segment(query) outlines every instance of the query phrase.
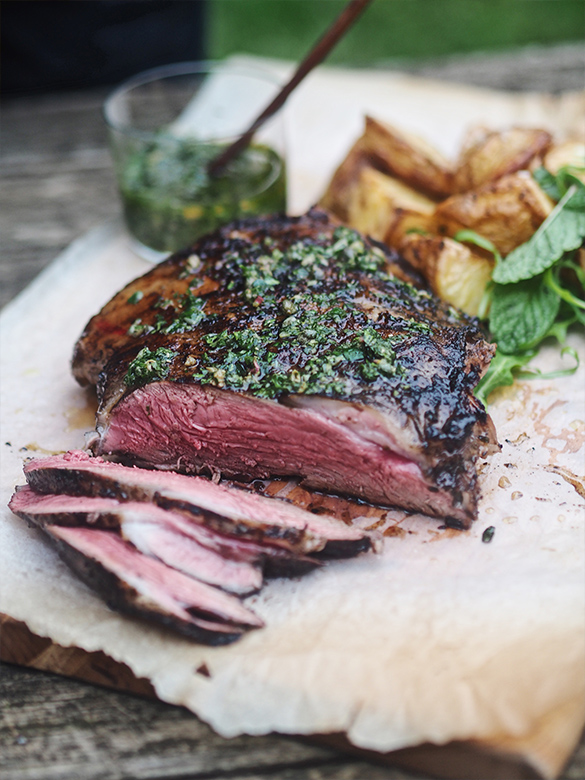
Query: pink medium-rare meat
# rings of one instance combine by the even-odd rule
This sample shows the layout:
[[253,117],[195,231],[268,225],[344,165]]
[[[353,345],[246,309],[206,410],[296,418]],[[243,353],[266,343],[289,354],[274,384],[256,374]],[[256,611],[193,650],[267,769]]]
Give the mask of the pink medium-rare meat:
[[[120,502],[114,499],[45,494],[36,493],[26,485],[15,492],[9,505],[14,513],[42,527],[46,525],[61,525],[115,530],[142,553],[157,558],[170,567],[202,581],[238,595],[245,595],[259,590],[262,584],[262,571],[259,562],[246,561],[231,558],[201,543],[201,537],[207,529],[188,522],[179,514],[166,511],[153,504],[140,502]],[[207,531],[208,537],[214,537],[213,533]]]
[[322,564],[307,554],[347,556],[372,548],[375,536],[328,517],[307,512],[287,502],[237,488],[218,485],[204,478],[169,472],[128,467],[77,451],[27,462],[24,469],[28,484],[15,490],[9,506],[20,517],[36,524],[53,543],[70,568],[115,609],[152,621],[156,621],[198,641],[219,645],[239,638],[247,629],[261,627],[262,621],[237,598],[261,588],[263,575],[301,575]]
[[444,517],[454,524],[467,527],[475,516],[478,496],[476,461],[496,443],[492,424],[472,392],[489,364],[495,348],[485,341],[477,322],[407,282],[404,260],[339,224],[319,209],[295,218],[263,218],[230,224],[168,259],[123,289],[90,321],[75,348],[72,371],[80,383],[97,385],[99,407],[94,452],[132,463],[196,473],[204,471],[251,479],[266,476],[302,477],[309,486]]
[[212,644],[224,644],[240,637],[244,630],[262,627],[262,621],[235,597],[191,578],[166,566],[161,562],[143,555],[113,532],[87,528],[47,525],[42,528],[56,544],[60,554],[77,575],[105,598],[108,604],[120,611],[159,622],[199,641]]
[[364,531],[344,524],[331,517],[313,514],[280,500],[268,498],[251,492],[216,484],[201,477],[189,476],[167,471],[149,470],[117,464],[77,451],[33,460],[26,464],[24,470],[27,481],[36,492],[107,497],[121,500],[149,501],[165,508],[187,512],[193,521],[226,535],[283,548],[301,554],[318,552],[339,557],[358,554],[373,547],[373,536]]
[[[192,512],[165,510],[151,502],[141,503],[150,520],[190,538],[203,547],[226,559],[260,568],[265,577],[287,577],[300,576],[320,566],[319,560],[268,544],[259,544],[245,539],[225,535],[206,527],[200,517],[194,520]],[[9,505],[13,512],[38,524],[53,523],[64,525],[91,526],[106,529],[120,529],[127,508],[131,502],[81,495],[70,496],[66,494],[36,493],[26,484],[16,490]]]
[[[421,510],[429,514],[449,515],[452,508],[451,496],[432,490],[417,463],[372,439],[376,433],[381,440],[385,430],[374,430],[369,438],[359,434],[355,426],[340,424],[335,419],[312,408],[293,408],[262,399],[209,387],[161,381],[138,389],[130,396],[123,398],[101,427],[101,415],[98,421],[107,450],[115,451],[119,460],[195,472],[200,471],[209,463],[220,464],[223,475],[268,478],[275,473],[301,476],[308,488],[353,495],[381,505],[398,504],[410,510]],[[462,502],[462,510],[471,511],[466,495]],[[368,474],[367,486],[363,475]]]

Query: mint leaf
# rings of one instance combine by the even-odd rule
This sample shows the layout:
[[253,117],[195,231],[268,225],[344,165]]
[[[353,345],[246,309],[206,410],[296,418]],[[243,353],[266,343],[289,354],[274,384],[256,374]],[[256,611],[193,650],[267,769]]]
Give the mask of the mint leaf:
[[528,241],[510,252],[504,260],[497,264],[492,279],[499,284],[509,284],[533,278],[544,272],[560,259],[564,253],[577,249],[585,237],[585,186],[572,176],[573,183],[548,217]]
[[562,195],[564,195],[571,186],[575,185],[579,188],[583,188],[584,184],[579,175],[585,173],[585,167],[579,166],[569,165],[561,167],[556,175],[556,180],[559,188]]
[[486,407],[488,397],[493,391],[499,387],[512,385],[516,377],[517,370],[527,364],[536,354],[536,350],[531,350],[515,355],[508,355],[503,353],[498,349],[486,373],[477,386],[475,390],[475,395]]
[[560,308],[560,298],[545,281],[543,276],[509,285],[495,285],[492,294],[489,324],[493,337],[501,351],[508,354],[521,352],[534,346],[545,337],[554,322]]
[[501,261],[501,257],[495,245],[488,239],[474,231],[467,229],[462,229],[455,233],[453,239],[459,242],[470,243],[475,245],[489,252],[493,255],[497,262]]
[[[564,377],[575,373],[579,365],[579,356],[575,349],[566,345],[561,351],[561,358],[568,354],[576,362],[568,368],[555,370],[544,374],[538,369],[520,370],[536,355],[538,350],[534,349],[512,355],[508,355],[497,350],[488,370],[475,389],[475,396],[485,407],[490,394],[499,387],[512,385],[516,379],[552,379]],[[546,335],[558,335],[551,333]]]
[[533,171],[532,175],[535,180],[543,191],[553,200],[557,203],[562,197],[563,193],[555,176],[543,167],[541,167]]
[[567,337],[569,327],[576,322],[575,317],[569,317],[568,319],[556,321],[549,330],[546,335],[548,337],[554,337],[562,347],[565,344]]
[[561,273],[563,269],[567,270],[573,274],[576,280],[585,294],[585,272],[575,263],[570,260],[566,260],[547,270],[544,276],[545,283],[551,290],[554,294],[558,295],[561,300],[568,304],[574,315],[574,320],[578,320],[581,324],[585,324],[585,300],[575,295],[572,290],[562,284],[561,277]]

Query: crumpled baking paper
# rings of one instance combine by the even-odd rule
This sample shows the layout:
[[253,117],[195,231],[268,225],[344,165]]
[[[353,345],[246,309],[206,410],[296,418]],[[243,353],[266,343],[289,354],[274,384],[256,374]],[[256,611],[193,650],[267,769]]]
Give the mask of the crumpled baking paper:
[[[384,552],[333,563],[299,580],[274,580],[248,602],[268,626],[223,649],[202,647],[147,624],[117,615],[72,575],[39,533],[11,514],[6,505],[15,486],[23,483],[22,468],[25,459],[84,446],[84,432],[93,428],[94,399],[75,384],[68,369],[72,348],[86,321],[124,284],[149,268],[130,252],[123,229],[117,224],[101,227],[72,246],[2,313],[0,611],[26,623],[30,630],[59,644],[103,651],[152,682],[160,699],[187,706],[222,735],[281,733],[304,734],[344,732],[354,745],[383,752],[422,743],[470,740],[521,756],[546,778],[554,778],[576,743],[585,721],[585,453],[585,343],[574,334],[569,342],[581,354],[581,367],[564,379],[524,381],[494,394],[490,408],[503,450],[482,464],[479,518],[468,533],[441,528],[439,521],[394,510],[386,514]],[[498,126],[515,123],[577,128],[581,96],[513,96],[428,82],[393,74],[320,70],[309,78],[289,106],[291,211],[301,212],[317,199],[333,169],[360,131],[364,112],[420,133],[449,153],[465,130],[475,120]],[[558,349],[546,348],[536,362],[544,371],[560,367]],[[488,525],[496,529],[491,543],[481,542]],[[204,663],[210,676],[196,673]]]

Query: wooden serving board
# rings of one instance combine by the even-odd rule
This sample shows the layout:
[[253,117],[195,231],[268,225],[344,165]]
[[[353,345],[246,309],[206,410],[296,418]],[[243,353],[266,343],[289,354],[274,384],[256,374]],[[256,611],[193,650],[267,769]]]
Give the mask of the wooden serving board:
[[[380,764],[451,780],[491,780],[504,777],[508,780],[537,780],[542,776],[512,753],[506,753],[495,747],[491,748],[472,742],[455,741],[443,746],[427,744],[382,754],[354,747],[342,733],[298,738],[328,748]],[[149,680],[136,677],[127,665],[116,661],[101,651],[88,652],[78,647],[64,647],[47,638],[32,633],[24,623],[0,612],[0,662],[27,667],[127,693],[156,699],[155,690]]]

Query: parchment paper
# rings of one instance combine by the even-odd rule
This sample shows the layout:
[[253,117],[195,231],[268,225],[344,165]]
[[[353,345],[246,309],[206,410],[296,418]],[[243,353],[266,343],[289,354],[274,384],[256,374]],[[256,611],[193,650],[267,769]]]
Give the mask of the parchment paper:
[[[570,378],[521,382],[497,395],[490,408],[503,450],[482,466],[480,517],[470,532],[440,530],[438,521],[393,510],[386,519],[394,532],[386,538],[383,553],[331,564],[299,581],[272,581],[250,603],[268,625],[228,648],[209,649],[112,612],[69,572],[37,532],[12,515],[5,506],[16,484],[21,484],[24,459],[84,445],[84,432],[93,428],[93,399],[76,385],[69,372],[70,350],[88,318],[122,285],[148,268],[129,251],[123,230],[116,224],[99,228],[72,246],[2,313],[0,610],[61,645],[103,651],[152,682],[160,699],[186,705],[222,735],[345,732],[354,745],[384,752],[429,741],[474,740],[522,755],[545,777],[555,777],[575,744],[585,721],[585,480],[585,343],[576,335],[569,342],[581,353],[581,368]],[[578,129],[583,118],[583,96],[514,96],[429,82],[382,72],[344,72],[322,69],[309,78],[289,105],[291,210],[299,213],[314,202],[360,129],[365,111],[425,136],[447,153],[453,153],[468,126],[476,120],[496,127],[517,123],[544,125],[560,132]],[[546,369],[559,366],[558,350],[544,349],[537,364]],[[496,530],[491,544],[481,543],[482,531],[491,524]],[[211,677],[196,673],[204,662]]]

